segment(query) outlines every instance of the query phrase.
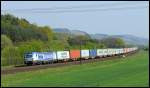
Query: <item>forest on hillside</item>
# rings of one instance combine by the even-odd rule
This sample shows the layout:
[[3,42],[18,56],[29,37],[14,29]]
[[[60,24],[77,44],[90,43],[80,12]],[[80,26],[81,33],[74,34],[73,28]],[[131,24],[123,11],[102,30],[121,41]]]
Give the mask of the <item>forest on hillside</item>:
[[24,53],[31,52],[45,52],[62,50],[79,49],[86,49],[105,48],[115,48],[126,47],[126,45],[124,41],[122,39],[118,38],[108,38],[101,40],[99,40],[93,39],[88,36],[79,35],[77,36],[71,36],[64,33],[55,33],[51,27],[47,26],[39,26],[35,24],[30,23],[30,22],[23,18],[19,18],[9,14],[4,14],[6,15],[1,15],[1,65],[3,66],[12,65],[16,65],[23,64],[24,60]]

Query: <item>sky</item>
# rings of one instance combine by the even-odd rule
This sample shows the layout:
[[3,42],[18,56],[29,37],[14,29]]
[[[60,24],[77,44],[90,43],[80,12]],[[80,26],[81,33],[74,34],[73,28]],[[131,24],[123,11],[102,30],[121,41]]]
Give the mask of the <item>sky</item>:
[[[129,34],[134,35],[139,37],[148,38],[149,40],[149,7],[145,8],[135,9],[127,9],[117,10],[99,11],[77,12],[55,13],[35,13],[25,12],[27,13],[11,11],[10,10],[21,9],[41,8],[50,8],[65,7],[84,6],[82,7],[87,6],[91,7],[101,5],[106,5],[103,7],[98,7],[101,8],[110,8],[114,7],[112,3],[119,3],[115,6],[117,7],[134,6],[138,5],[139,6],[149,6],[149,2],[147,1],[98,1],[1,1],[1,12],[3,13],[2,9],[3,10],[9,10],[9,12],[11,14],[20,18],[24,18],[28,20],[31,23],[36,23],[37,25],[44,26],[46,25],[51,27],[52,28],[67,28],[71,30],[79,30],[84,31],[91,34],[99,34],[118,35]],[[121,4],[124,3],[126,4]],[[96,9],[98,8],[97,6]]]

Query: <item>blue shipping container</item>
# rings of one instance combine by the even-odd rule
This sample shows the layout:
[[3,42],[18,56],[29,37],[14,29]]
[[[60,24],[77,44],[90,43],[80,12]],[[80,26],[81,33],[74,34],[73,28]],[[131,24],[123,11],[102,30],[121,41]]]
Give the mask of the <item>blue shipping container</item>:
[[91,49],[89,52],[90,55],[89,56],[93,58],[97,56],[97,50],[95,49]]

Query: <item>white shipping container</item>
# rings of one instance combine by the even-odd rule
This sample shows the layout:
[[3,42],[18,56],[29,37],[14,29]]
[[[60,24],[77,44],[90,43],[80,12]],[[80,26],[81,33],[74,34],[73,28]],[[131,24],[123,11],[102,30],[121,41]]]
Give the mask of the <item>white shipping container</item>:
[[103,49],[103,55],[107,55],[108,53],[108,49]]
[[97,49],[97,56],[103,56],[107,55],[107,49]]
[[56,52],[53,52],[53,60],[56,60],[57,59],[56,54]]
[[129,48],[127,48],[127,52],[129,52]]
[[129,52],[131,52],[131,48],[129,48]]
[[111,54],[115,54],[115,53],[114,49],[111,49]]
[[112,54],[114,55],[116,53],[116,49],[112,49]]
[[122,49],[118,49],[119,54],[123,53],[122,52]]
[[124,53],[127,53],[127,48],[124,48]]
[[124,52],[123,48],[119,49],[121,50],[121,53],[125,53]]
[[61,60],[62,59],[69,59],[70,58],[69,53],[69,51],[57,51],[57,59]]
[[89,57],[89,50],[81,50],[81,57]]
[[113,50],[112,49],[108,49],[108,55],[112,55]]
[[115,49],[116,53],[115,51],[115,54],[119,54],[119,49]]
[[116,54],[119,54],[119,49],[116,49]]
[[97,49],[97,56],[103,56],[104,54],[104,50],[102,49]]
[[131,51],[133,51],[133,48],[131,48]]

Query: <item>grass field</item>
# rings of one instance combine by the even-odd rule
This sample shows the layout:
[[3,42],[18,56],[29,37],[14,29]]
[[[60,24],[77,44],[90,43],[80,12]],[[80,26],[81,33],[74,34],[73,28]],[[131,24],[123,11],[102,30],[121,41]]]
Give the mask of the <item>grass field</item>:
[[37,71],[24,72],[13,74],[6,75],[2,75],[1,82],[2,87],[7,86],[50,86],[48,87],[55,86],[83,86],[81,87],[90,86],[101,86],[99,87],[108,86],[112,87],[115,86],[124,86],[143,87],[147,87],[149,86],[148,82],[149,84],[149,56],[148,52],[144,51],[140,51],[134,55],[123,58],[116,59],[112,60],[104,61],[97,62],[84,64],[80,65],[75,65],[63,67],[52,68],[39,70]]

